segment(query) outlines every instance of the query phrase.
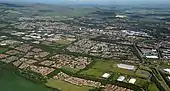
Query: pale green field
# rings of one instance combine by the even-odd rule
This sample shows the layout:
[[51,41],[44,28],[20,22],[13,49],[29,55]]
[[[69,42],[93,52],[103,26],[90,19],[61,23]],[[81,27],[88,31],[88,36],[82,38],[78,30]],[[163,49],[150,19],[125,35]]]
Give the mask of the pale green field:
[[122,69],[117,67],[116,63],[115,63],[112,61],[99,61],[95,63],[92,67],[92,68],[89,69],[81,72],[81,74],[91,75],[92,76],[101,77],[104,73],[109,72],[122,73],[123,74],[130,75],[134,76],[136,74],[134,72],[136,71],[125,70],[127,69]]
[[156,84],[152,83],[149,87],[148,91],[161,91],[157,88]]
[[68,40],[63,40],[65,39],[61,40],[56,40],[55,43],[60,44],[66,45],[72,43],[72,41]]
[[83,86],[79,86],[72,84],[68,83],[64,81],[59,80],[49,79],[47,83],[45,84],[48,86],[54,88],[56,88],[62,91],[88,91],[93,88],[91,87]]

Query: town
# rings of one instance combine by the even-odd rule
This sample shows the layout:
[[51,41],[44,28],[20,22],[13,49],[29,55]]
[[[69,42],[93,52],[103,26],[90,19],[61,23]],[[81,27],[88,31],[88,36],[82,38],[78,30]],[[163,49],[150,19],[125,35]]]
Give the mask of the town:
[[[46,15],[42,16],[35,12],[32,12],[35,14],[24,14],[24,13],[33,9],[27,6],[27,9],[21,8],[4,7],[0,6],[1,13],[0,36],[0,62],[2,69],[0,65],[0,70],[10,67],[16,71],[15,73],[24,77],[29,80],[33,80],[57,91],[170,91],[170,26],[170,21],[155,19],[158,17],[164,17],[159,15],[160,12],[165,12],[165,10],[148,9],[140,8],[136,11],[133,7],[130,12],[128,9],[120,10],[120,12],[116,12],[116,10],[109,10],[101,9],[90,12],[86,15],[77,17],[69,16],[54,16]],[[147,19],[153,15],[150,11],[154,12],[158,16],[148,20]],[[14,14],[14,17],[8,17]],[[9,20],[7,23],[4,19]],[[26,73],[29,76],[25,76]]]

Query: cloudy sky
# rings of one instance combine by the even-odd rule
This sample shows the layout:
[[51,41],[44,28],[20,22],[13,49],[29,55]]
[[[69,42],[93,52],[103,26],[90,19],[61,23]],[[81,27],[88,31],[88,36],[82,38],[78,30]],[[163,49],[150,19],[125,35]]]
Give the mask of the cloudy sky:
[[168,4],[169,3],[170,5],[170,0],[0,0],[1,1],[11,1],[16,2],[14,1],[19,2],[34,2],[49,3],[85,3],[88,4],[86,3],[97,4]]

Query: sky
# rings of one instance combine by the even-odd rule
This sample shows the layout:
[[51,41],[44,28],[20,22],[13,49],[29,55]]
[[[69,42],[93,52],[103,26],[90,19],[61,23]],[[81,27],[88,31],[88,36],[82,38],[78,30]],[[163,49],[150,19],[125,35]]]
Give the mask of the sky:
[[116,4],[120,5],[118,4],[124,4],[122,5],[126,4],[124,5],[129,4],[170,4],[170,0],[0,0],[1,1],[5,1],[20,2],[32,2],[47,3],[53,3],[51,4],[60,3],[74,3],[89,4]]

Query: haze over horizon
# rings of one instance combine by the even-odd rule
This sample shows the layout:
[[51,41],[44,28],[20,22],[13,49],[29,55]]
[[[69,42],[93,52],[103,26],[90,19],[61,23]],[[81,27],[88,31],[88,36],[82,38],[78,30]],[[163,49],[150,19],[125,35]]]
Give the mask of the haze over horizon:
[[30,1],[26,0],[0,0],[1,3],[1,1],[6,2],[25,2],[40,3],[55,4],[59,3],[66,4],[110,4],[123,5],[138,4],[170,4],[170,0],[28,0]]

